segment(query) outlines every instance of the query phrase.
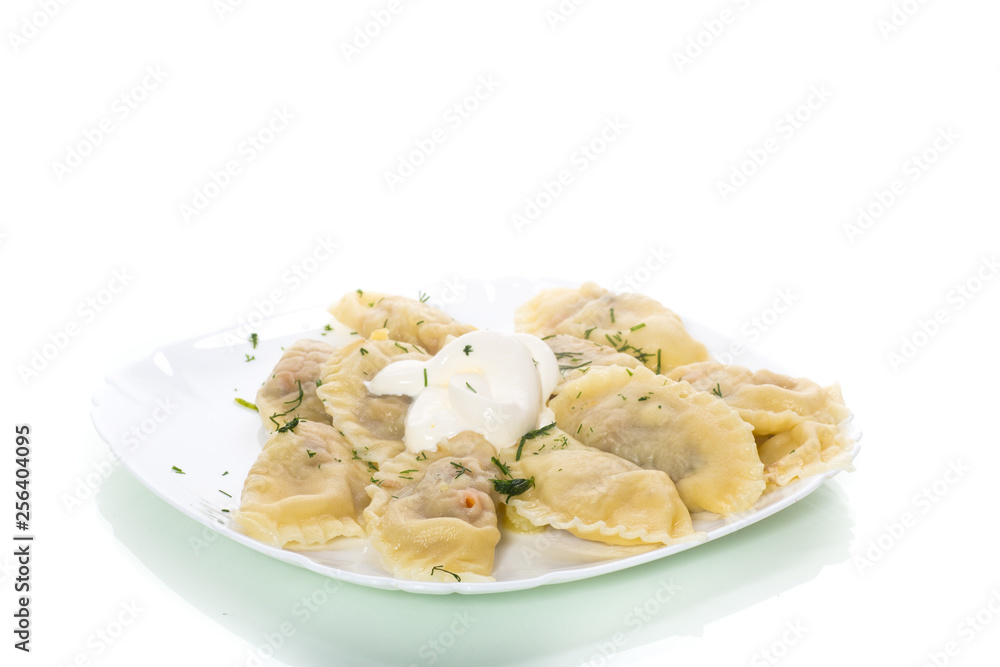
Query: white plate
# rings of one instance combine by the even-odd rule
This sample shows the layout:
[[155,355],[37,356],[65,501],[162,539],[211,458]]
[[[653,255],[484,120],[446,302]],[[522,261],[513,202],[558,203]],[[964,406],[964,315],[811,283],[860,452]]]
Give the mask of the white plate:
[[[234,403],[235,396],[252,401],[260,384],[281,355],[281,348],[303,337],[321,337],[335,345],[346,339],[347,331],[322,332],[331,320],[324,307],[319,307],[267,319],[253,328],[260,335],[257,349],[252,349],[245,330],[234,329],[170,345],[113,373],[94,395],[92,417],[95,427],[115,455],[141,482],[168,503],[213,530],[269,556],[341,580],[373,587],[423,593],[488,593],[516,590],[592,577],[659,559],[705,542],[689,542],[659,549],[615,547],[582,540],[562,531],[550,530],[534,535],[504,534],[497,550],[493,582],[430,583],[401,580],[384,573],[373,550],[360,538],[342,539],[332,548],[315,551],[288,551],[265,545],[239,532],[226,510],[236,510],[244,478],[258,454],[265,435],[257,414]],[[431,291],[432,301],[462,319],[483,328],[510,330],[513,308],[547,284],[506,281],[502,283],[466,283]],[[695,530],[705,532],[710,542],[769,516],[814,492],[832,473],[798,481],[762,498],[751,511],[727,519],[695,517]],[[690,321],[687,328],[711,350],[728,350],[729,340]],[[743,366],[778,368],[748,351],[738,360]]]

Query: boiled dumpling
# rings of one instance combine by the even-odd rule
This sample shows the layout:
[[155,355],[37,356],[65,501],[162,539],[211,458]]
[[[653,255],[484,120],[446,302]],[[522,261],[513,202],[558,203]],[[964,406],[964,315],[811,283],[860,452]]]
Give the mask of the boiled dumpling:
[[734,514],[751,508],[764,490],[763,468],[750,427],[736,412],[712,394],[698,391],[686,383],[679,383],[657,375],[644,368],[630,369],[613,366],[593,368],[585,374],[562,385],[549,404],[560,427],[584,443],[622,457],[642,467],[665,471],[674,482],[682,500],[690,511],[705,510],[724,515]]
[[[400,477],[396,470],[392,488],[384,482],[367,487],[373,499],[364,514],[370,543],[379,554],[385,568],[396,577],[415,580],[447,582],[491,580],[495,548],[500,538],[496,512],[495,495],[490,479],[494,476],[490,459],[494,448],[479,434],[464,432],[440,444],[437,452],[425,452],[421,459],[406,451],[402,455],[414,469]],[[374,477],[379,483],[392,466],[388,464]]]
[[296,549],[319,547],[340,536],[363,536],[360,520],[369,499],[365,489],[371,477],[365,466],[352,458],[350,447],[336,429],[324,424],[300,420],[271,435],[249,472],[244,484],[239,511],[233,517],[246,533],[260,541],[275,546]]
[[853,468],[851,453],[855,444],[847,433],[846,423],[852,415],[844,403],[839,385],[823,387],[808,379],[790,377],[767,370],[752,371],[743,367],[704,362],[679,367],[668,373],[669,377],[688,382],[698,389],[714,392],[738,412],[743,419],[753,426],[768,483],[782,486],[795,479],[833,470],[849,470]]
[[317,383],[320,378],[320,368],[334,351],[332,347],[321,341],[303,338],[287,348],[270,375],[258,391],[255,399],[259,414],[266,429],[272,432],[297,417],[311,421],[329,424],[330,419],[316,393]]
[[403,440],[406,414],[412,399],[406,396],[385,395],[377,396],[369,393],[364,383],[370,380],[389,363],[408,359],[422,361],[428,359],[428,355],[416,350],[413,346],[390,340],[370,340],[361,339],[343,347],[329,357],[321,371],[321,386],[317,389],[317,393],[334,425],[346,438],[360,459],[373,463],[373,468],[404,450]]
[[591,366],[599,366],[616,365],[631,368],[643,365],[635,358],[608,346],[573,336],[559,334],[546,336],[542,339],[552,350],[557,360],[560,373],[563,378],[574,377],[582,373]]
[[650,297],[633,293],[614,294],[589,281],[578,288],[555,288],[543,290],[515,311],[516,330],[544,337],[555,334],[565,334],[597,343],[630,355],[655,372],[660,373],[680,365],[708,359],[709,355],[704,345],[692,338],[686,330],[680,317]]
[[700,362],[679,367],[665,374],[672,379],[687,382],[701,391],[715,391],[728,404],[739,411],[741,417],[752,425],[757,436],[782,432],[803,421],[815,421],[827,424],[839,424],[851,414],[844,403],[839,385],[823,387],[808,379],[794,378],[767,370],[752,371],[744,367],[713,362]]
[[497,475],[502,481],[531,479],[532,484],[522,492],[504,499],[510,510],[534,526],[550,526],[568,531],[580,538],[618,545],[671,544],[695,538],[690,515],[669,476],[664,471],[644,469],[618,456],[582,444],[557,427],[551,427],[545,433],[524,443],[518,458],[518,447],[505,448],[497,457],[504,467]]
[[400,296],[387,295],[369,291],[357,290],[346,295],[329,307],[329,311],[336,319],[354,329],[363,337],[368,337],[378,329],[386,329],[389,338],[406,344],[417,345],[431,354],[437,353],[451,337],[457,337],[476,329],[458,322],[445,313],[421,301]]

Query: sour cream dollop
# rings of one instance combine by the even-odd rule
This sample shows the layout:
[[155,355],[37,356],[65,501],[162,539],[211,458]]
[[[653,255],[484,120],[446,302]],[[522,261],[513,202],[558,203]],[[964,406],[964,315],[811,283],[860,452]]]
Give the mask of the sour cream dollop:
[[492,331],[475,331],[463,335],[446,344],[435,356],[426,361],[404,360],[390,364],[364,385],[374,395],[405,395],[414,398],[406,416],[404,442],[408,452],[435,451],[440,441],[467,430],[480,433],[498,450],[518,443],[523,434],[555,421],[545,403],[559,379],[558,365],[554,354],[546,344],[533,335],[520,333],[510,334]]

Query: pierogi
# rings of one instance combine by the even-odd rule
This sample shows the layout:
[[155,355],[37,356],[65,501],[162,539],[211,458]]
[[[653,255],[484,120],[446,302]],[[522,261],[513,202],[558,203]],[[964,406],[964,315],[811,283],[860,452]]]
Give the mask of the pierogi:
[[[678,315],[646,295],[611,293],[591,282],[578,288],[544,289],[514,311],[515,330],[538,337],[520,339],[532,352],[523,362],[532,378],[546,365],[551,378],[531,387],[538,427],[523,434],[516,446],[497,445],[476,429],[463,430],[431,447],[408,440],[407,420],[416,391],[376,396],[368,385],[387,365],[407,361],[394,370],[418,368],[454,339],[477,330],[418,300],[360,290],[349,292],[328,308],[333,317],[354,329],[359,338],[336,349],[319,340],[301,339],[285,350],[255,398],[268,439],[246,478],[235,522],[248,536],[284,549],[323,549],[343,538],[363,538],[387,573],[397,578],[441,583],[491,581],[501,534],[557,531],[573,544],[595,543],[602,549],[650,549],[704,539],[705,522],[751,513],[776,488],[816,474],[851,469],[854,445],[845,426],[851,416],[837,384],[825,387],[809,380],[713,362],[703,344],[691,336]],[[432,409],[467,410],[504,390],[478,374],[476,356],[486,352],[478,333],[451,344],[437,359],[456,354],[464,364],[448,385],[458,398]],[[508,368],[518,356],[509,354],[489,368]],[[420,373],[407,381],[419,389]]]

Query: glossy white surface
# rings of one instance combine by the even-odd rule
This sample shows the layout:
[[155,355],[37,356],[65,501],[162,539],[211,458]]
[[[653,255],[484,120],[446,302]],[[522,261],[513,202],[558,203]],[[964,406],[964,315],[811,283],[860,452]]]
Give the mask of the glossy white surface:
[[[949,667],[992,665],[1000,651],[998,544],[992,528],[1000,450],[995,424],[1000,357],[996,336],[1000,289],[989,264],[1000,250],[996,187],[1000,3],[990,2],[844,2],[579,3],[565,22],[549,25],[553,1],[407,3],[350,63],[342,51],[387,3],[139,2],[9,0],[0,11],[0,128],[0,355],[3,450],[0,465],[0,615],[13,614],[12,425],[33,425],[33,651],[15,652],[7,623],[0,665],[219,666],[515,665],[523,667],[626,665],[922,666],[945,654]],[[271,558],[221,536],[161,500],[112,457],[91,423],[91,397],[111,371],[180,340],[329,302],[342,289],[407,287],[461,312],[466,281],[548,276],[643,290],[686,317],[824,384],[838,380],[865,433],[856,472],[838,476],[789,508],[732,535],[661,560],[586,580],[491,595],[416,595],[348,584]],[[128,426],[139,447],[176,436],[183,409],[166,394]],[[52,166],[108,119],[112,131],[61,180]],[[385,178],[434,134],[445,140],[392,191]],[[743,167],[754,173],[725,202],[717,189]],[[213,197],[186,221],[179,211],[207,189]],[[43,26],[16,51],[12,41],[36,17]],[[18,372],[45,348],[37,377]],[[675,54],[702,53],[679,68]],[[538,206],[526,225],[511,217]]]

